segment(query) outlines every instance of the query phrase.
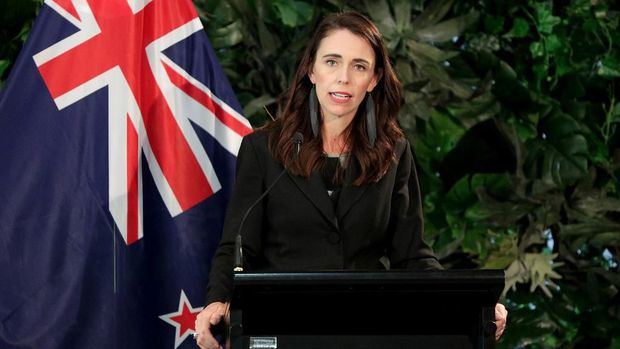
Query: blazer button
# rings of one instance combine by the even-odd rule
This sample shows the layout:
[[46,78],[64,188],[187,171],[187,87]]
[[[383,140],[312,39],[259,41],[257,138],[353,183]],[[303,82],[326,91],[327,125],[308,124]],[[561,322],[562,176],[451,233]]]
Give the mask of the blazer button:
[[336,244],[340,242],[341,240],[341,238],[339,234],[335,233],[332,233],[328,235],[328,241],[332,244]]

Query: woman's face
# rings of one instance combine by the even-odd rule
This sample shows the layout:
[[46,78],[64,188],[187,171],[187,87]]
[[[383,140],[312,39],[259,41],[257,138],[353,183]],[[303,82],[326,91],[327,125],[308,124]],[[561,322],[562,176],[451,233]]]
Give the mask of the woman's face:
[[353,119],[360,104],[364,99],[366,92],[370,92],[377,85],[377,78],[375,74],[375,55],[371,46],[362,38],[345,29],[340,29],[331,32],[320,42],[309,78],[315,85],[318,99],[324,120],[330,120],[334,118],[348,118]]

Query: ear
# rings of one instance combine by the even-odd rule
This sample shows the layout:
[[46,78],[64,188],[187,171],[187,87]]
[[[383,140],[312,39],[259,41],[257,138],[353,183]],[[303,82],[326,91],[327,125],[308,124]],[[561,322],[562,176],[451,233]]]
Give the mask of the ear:
[[377,73],[373,76],[372,80],[371,80],[367,89],[367,92],[372,92],[372,91],[376,86],[381,79],[383,74],[383,70],[382,69],[378,69]]
[[307,75],[308,75],[308,77],[312,83],[313,84],[315,84],[314,75],[312,69],[311,69]]
[[367,92],[372,92],[372,91],[376,86],[377,85],[380,78],[379,76],[375,74],[369,84],[367,90]]

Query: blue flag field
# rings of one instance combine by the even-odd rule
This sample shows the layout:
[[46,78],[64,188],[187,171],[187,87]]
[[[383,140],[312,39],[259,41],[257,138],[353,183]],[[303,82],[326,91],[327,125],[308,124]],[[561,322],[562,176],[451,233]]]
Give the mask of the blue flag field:
[[225,211],[234,180],[235,158],[243,136],[252,131],[209,43],[191,0],[46,0],[0,97],[0,348],[66,349],[113,348],[197,348],[192,336],[195,317],[204,304],[210,259],[220,238]]

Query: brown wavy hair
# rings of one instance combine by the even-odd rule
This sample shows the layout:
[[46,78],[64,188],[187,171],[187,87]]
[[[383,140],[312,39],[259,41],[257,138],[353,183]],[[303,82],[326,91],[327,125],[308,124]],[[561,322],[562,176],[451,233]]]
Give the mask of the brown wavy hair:
[[288,90],[288,96],[285,107],[277,119],[264,127],[269,131],[269,148],[276,161],[287,165],[297,149],[291,142],[294,132],[301,132],[305,138],[298,159],[289,166],[289,171],[293,174],[308,178],[312,171],[320,170],[323,163],[322,157],[323,151],[322,137],[312,135],[309,113],[309,95],[312,85],[308,75],[312,69],[321,40],[336,30],[345,29],[362,38],[372,47],[375,55],[375,71],[378,82],[371,94],[375,105],[377,136],[374,146],[369,143],[366,130],[365,103],[361,102],[354,119],[345,132],[350,150],[349,159],[357,162],[360,171],[358,177],[354,179],[353,184],[358,186],[378,181],[386,172],[395,158],[394,150],[398,139],[404,137],[397,120],[401,104],[401,85],[390,62],[387,51],[377,27],[366,17],[359,13],[350,11],[329,15],[320,22],[313,36],[308,43],[302,56],[292,83]]

